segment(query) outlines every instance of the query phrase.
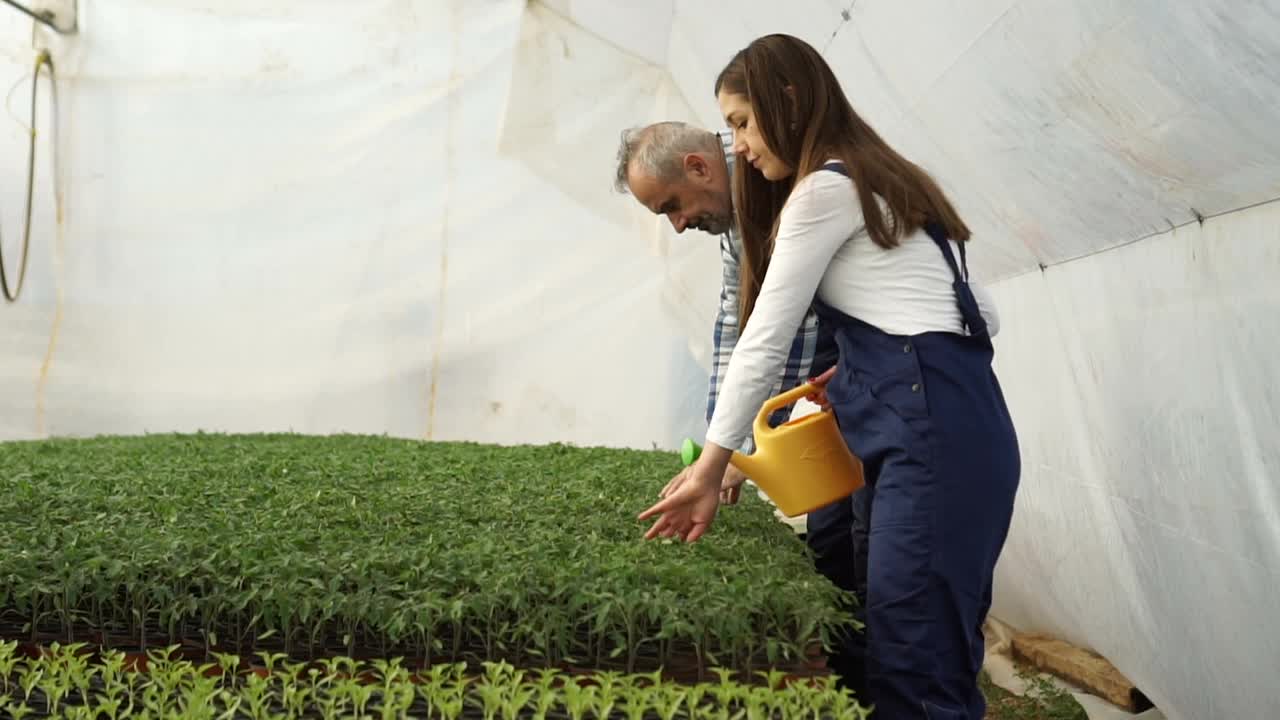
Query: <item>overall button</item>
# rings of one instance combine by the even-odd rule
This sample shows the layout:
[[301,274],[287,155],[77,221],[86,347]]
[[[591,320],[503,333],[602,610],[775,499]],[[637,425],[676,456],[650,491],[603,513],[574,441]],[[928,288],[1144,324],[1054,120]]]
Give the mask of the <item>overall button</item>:
[[919,392],[922,386],[918,383],[914,383],[911,387],[912,392]]
[[911,351],[911,346],[909,343],[903,346],[903,352],[906,353],[910,353]]

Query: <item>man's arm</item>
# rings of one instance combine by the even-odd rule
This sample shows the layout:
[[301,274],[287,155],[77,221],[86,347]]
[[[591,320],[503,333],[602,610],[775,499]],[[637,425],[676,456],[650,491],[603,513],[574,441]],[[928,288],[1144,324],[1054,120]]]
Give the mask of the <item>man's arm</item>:
[[738,282],[739,264],[737,256],[728,236],[724,235],[720,240],[722,267],[722,279],[719,306],[713,332],[713,354],[706,411],[707,423],[713,417],[720,381],[727,366],[739,333],[738,320]]
[[[738,312],[739,259],[728,234],[721,236],[720,243],[722,263],[722,279],[719,303],[714,329],[713,344],[713,358],[706,412],[707,423],[713,418],[720,380],[726,368],[739,335]],[[741,484],[747,477],[731,464],[726,470],[726,478],[722,485],[721,502],[725,504],[734,504],[738,502]],[[753,439],[748,437],[741,451],[750,454],[753,450]]]

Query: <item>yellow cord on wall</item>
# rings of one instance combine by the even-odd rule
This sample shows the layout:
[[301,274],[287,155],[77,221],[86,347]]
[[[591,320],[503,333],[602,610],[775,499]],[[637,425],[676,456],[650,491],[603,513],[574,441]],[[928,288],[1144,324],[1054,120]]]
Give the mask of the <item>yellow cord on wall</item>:
[[47,50],[41,50],[36,59],[33,71],[30,120],[27,184],[24,226],[22,236],[22,247],[16,281],[11,292],[9,278],[4,265],[3,252],[0,252],[0,287],[7,302],[11,303],[17,300],[24,282],[27,264],[30,238],[34,179],[35,151],[37,134],[36,125],[36,107],[38,95],[38,80],[41,67],[46,65],[53,80],[54,69],[50,54]]

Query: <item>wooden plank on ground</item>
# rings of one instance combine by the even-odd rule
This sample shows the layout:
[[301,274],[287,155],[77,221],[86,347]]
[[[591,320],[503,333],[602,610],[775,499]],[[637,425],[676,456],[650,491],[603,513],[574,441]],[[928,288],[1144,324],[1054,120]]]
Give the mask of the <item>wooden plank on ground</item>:
[[1023,634],[1015,636],[1012,642],[1013,655],[1037,668],[1062,678],[1130,712],[1141,712],[1153,707],[1152,702],[1106,659],[1094,652],[1073,646],[1066,642],[1044,634]]

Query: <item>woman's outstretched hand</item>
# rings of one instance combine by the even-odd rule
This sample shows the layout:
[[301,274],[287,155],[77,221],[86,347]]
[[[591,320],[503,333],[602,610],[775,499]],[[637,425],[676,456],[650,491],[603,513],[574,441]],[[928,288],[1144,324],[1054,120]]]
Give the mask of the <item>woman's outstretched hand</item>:
[[817,392],[806,395],[805,399],[820,406],[824,410],[829,409],[830,404],[825,391],[826,386],[834,374],[836,367],[834,365],[816,378],[812,378],[807,381],[819,388]]
[[645,534],[645,539],[678,537],[686,542],[694,542],[706,533],[714,519],[720,502],[721,486],[731,453],[709,443],[697,461],[672,479],[662,491],[662,499],[639,515],[638,519],[643,521],[658,516],[656,521]]

